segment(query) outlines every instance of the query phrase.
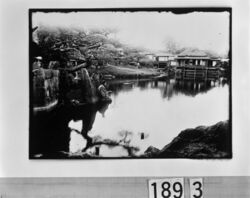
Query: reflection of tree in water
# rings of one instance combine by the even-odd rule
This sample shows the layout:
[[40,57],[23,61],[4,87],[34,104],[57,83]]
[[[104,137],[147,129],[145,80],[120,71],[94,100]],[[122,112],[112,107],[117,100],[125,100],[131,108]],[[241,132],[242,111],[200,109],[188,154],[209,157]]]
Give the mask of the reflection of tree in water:
[[179,93],[181,93],[188,96],[193,96],[193,97],[200,93],[205,93],[210,90],[214,87],[218,86],[223,86],[229,83],[227,79],[225,78],[220,78],[222,79],[208,80],[201,81],[195,80],[177,80],[173,79],[157,80],[145,80],[129,81],[129,83],[125,81],[121,81],[115,82],[110,83],[108,88],[113,91],[113,95],[118,95],[119,92],[124,91],[130,91],[134,89],[132,88],[138,87],[142,90],[151,89],[159,89],[161,92],[162,98],[165,98],[169,100],[175,95]]
[[121,130],[123,131],[118,132],[119,136],[121,136],[121,139],[119,141],[120,143],[129,144],[130,144],[131,140],[132,140],[133,132],[125,130]]
[[127,131],[123,131],[119,132],[119,134],[121,136],[121,140],[104,139],[100,136],[94,136],[93,138],[88,135],[88,132],[92,129],[96,116],[97,112],[101,113],[103,117],[104,115],[106,110],[108,109],[109,103],[101,103],[97,105],[87,105],[81,108],[81,110],[76,112],[72,119],[75,121],[82,120],[82,130],[80,131],[73,129],[73,130],[82,135],[84,139],[86,139],[87,143],[85,147],[81,150],[84,152],[92,148],[96,148],[96,153],[98,156],[99,150],[99,146],[102,145],[106,145],[112,147],[117,146],[121,146],[128,151],[128,155],[133,155],[133,153],[138,151],[139,149],[136,147],[130,145],[130,141],[132,140],[133,132]]
[[200,93],[205,93],[214,87],[219,83],[221,85],[227,84],[228,83],[224,80],[225,81],[218,80],[210,81],[212,80],[203,81],[199,81],[191,80],[193,81],[183,80],[166,79],[164,80],[142,80],[127,82],[122,81],[120,82],[114,82],[110,83],[108,88],[112,91],[114,95],[116,95],[121,91],[130,91],[134,89],[132,88],[138,87],[142,90],[145,90],[149,88],[154,89],[159,89],[161,92],[162,98],[166,98],[169,100],[175,95],[179,93],[186,94],[184,95],[191,96],[195,96]]
[[108,90],[111,90],[113,95],[116,95],[114,96],[118,95],[118,94],[122,89],[122,83],[116,83],[118,84],[114,83],[108,83],[108,88],[107,86]]
[[109,82],[108,85],[107,89],[112,91],[112,94],[116,96],[121,91],[131,91],[134,87],[134,83],[136,82],[130,81],[132,82],[128,81],[112,81],[114,82]]
[[135,84],[142,90],[143,90],[148,88],[149,81],[139,81]]
[[105,111],[107,110],[110,103],[97,103],[99,104],[94,104],[86,105],[83,107],[82,107],[80,111],[78,109],[73,116],[73,120],[75,121],[82,120],[82,129],[81,131],[77,131],[75,128],[74,130],[82,135],[87,141],[86,147],[83,149],[84,151],[89,147],[93,145],[93,141],[91,137],[88,134],[88,133],[92,128],[96,117],[96,113],[99,112],[101,113],[104,118]]
[[134,89],[132,88],[138,87],[142,90],[149,88],[149,86],[152,82],[152,79],[133,79],[129,80],[116,80],[108,82],[108,86],[107,88],[112,91],[113,95],[117,95],[120,91],[130,91]]

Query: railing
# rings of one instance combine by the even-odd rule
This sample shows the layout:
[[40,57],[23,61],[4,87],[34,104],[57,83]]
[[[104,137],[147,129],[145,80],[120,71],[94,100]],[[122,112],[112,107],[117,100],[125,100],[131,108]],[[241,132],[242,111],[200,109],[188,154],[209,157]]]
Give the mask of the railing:
[[176,78],[180,79],[195,80],[210,80],[219,78],[220,74],[219,69],[217,68],[197,66],[185,66],[181,67],[177,67],[176,70]]

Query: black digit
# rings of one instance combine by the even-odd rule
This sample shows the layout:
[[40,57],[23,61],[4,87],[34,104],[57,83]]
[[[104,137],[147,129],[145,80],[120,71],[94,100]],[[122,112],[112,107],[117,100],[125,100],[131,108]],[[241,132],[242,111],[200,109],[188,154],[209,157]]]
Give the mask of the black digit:
[[154,198],[157,198],[157,187],[156,186],[157,184],[155,182],[151,184],[154,188]]
[[198,186],[195,190],[199,191],[199,195],[193,195],[194,198],[198,198],[202,197],[203,193],[201,187],[202,189],[202,183],[198,181],[194,182],[193,185],[194,187],[197,183]]
[[[171,195],[171,191],[169,190],[170,186],[170,183],[168,182],[163,182],[162,185],[162,193],[161,193],[163,198],[169,198]],[[168,193],[169,194],[165,195],[166,191]],[[167,184],[167,188],[166,186]]]
[[[181,198],[183,193],[183,188],[181,183],[180,182],[176,182],[173,184],[173,188],[174,192],[179,193],[179,196],[175,195],[173,196],[176,198]],[[178,185],[178,189],[177,187]]]

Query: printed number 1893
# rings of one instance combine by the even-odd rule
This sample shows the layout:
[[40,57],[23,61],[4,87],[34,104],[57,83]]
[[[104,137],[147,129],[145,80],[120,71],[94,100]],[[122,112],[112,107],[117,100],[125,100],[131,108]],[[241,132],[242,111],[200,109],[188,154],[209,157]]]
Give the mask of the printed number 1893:
[[149,198],[184,198],[184,179],[182,178],[169,178],[167,179],[150,180],[149,182]]

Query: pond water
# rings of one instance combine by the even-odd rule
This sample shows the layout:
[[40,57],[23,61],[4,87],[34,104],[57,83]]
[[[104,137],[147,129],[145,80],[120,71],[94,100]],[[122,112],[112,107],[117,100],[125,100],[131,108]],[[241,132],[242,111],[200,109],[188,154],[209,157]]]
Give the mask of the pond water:
[[[152,81],[146,80],[131,80],[115,81],[109,82],[108,88],[112,91],[111,98],[113,99],[111,104],[106,104],[103,108],[96,110],[92,116],[90,123],[82,120],[76,121],[71,120],[68,126],[72,129],[80,131],[85,127],[90,137],[103,142],[108,142],[108,144],[100,144],[86,149],[85,152],[105,157],[122,157],[130,155],[142,155],[148,147],[151,146],[161,149],[170,142],[183,130],[196,127],[200,125],[211,125],[221,121],[229,119],[229,85],[222,80],[201,82],[187,81],[169,79],[160,81],[156,80]],[[74,153],[86,147],[87,141],[78,133],[72,130],[70,141],[70,151]]]

